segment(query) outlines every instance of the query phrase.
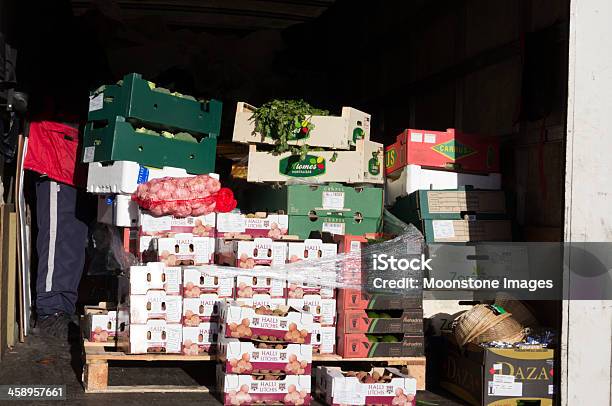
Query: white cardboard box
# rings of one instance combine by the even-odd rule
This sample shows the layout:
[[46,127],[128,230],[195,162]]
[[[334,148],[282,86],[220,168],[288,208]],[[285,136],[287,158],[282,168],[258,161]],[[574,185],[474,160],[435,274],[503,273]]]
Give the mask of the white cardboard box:
[[124,194],[129,195],[136,191],[137,186],[150,180],[165,177],[189,177],[195,175],[188,175],[185,169],[172,167],[156,168],[142,166],[136,162],[126,161],[115,161],[109,164],[97,162],[89,163],[88,169],[87,190],[89,193],[100,194]]
[[97,218],[98,222],[119,227],[130,227],[137,226],[138,224],[140,209],[136,202],[132,201],[130,195],[100,195],[98,197]]
[[204,216],[179,218],[172,216],[164,216],[156,217],[151,215],[146,212],[141,212],[139,219],[140,231],[141,235],[164,237],[171,237],[176,234],[190,233],[198,237],[215,237],[216,217],[216,213],[210,213]]
[[262,349],[257,347],[251,342],[245,342],[230,338],[222,338],[219,343],[220,354],[225,364],[225,372],[229,374],[251,374],[252,372],[264,370],[272,371],[276,370],[282,372],[292,375],[306,375],[311,373],[313,349],[311,345],[305,344],[286,344],[288,345],[277,344],[285,348],[276,349],[272,343],[269,348]]
[[[314,127],[305,139],[287,141],[292,145],[298,145],[307,144],[313,147],[317,147],[346,150],[355,145],[355,141],[359,139],[370,140],[370,115],[350,107],[342,107],[342,116],[320,116],[314,115],[306,118]],[[262,137],[259,133],[254,133],[255,124],[251,119],[256,107],[238,101],[234,125],[233,142],[253,144],[254,143],[274,144],[275,140]]]
[[[145,353],[168,353],[177,354],[181,352],[182,336],[182,325],[169,323],[163,320],[150,320],[143,324],[131,324],[129,328],[128,353],[136,354]],[[120,344],[125,343],[120,336]]]
[[287,242],[274,241],[269,238],[256,238],[253,240],[231,240],[217,239],[217,249],[218,263],[248,269],[261,266],[280,265],[286,263],[287,247]]
[[319,323],[313,323],[313,327],[311,343],[313,347],[314,352],[322,354],[334,354],[336,345],[336,327],[332,326],[323,326]]
[[181,267],[171,267],[159,262],[151,262],[143,266],[131,266],[129,272],[129,283],[130,294],[135,295],[143,295],[152,290],[161,290],[170,295],[181,295],[182,270]]
[[203,294],[213,293],[218,295],[221,298],[233,298],[234,294],[235,278],[228,276],[223,277],[212,274],[203,269],[192,267],[183,267],[183,295],[185,298],[192,297],[198,297]]
[[265,294],[272,298],[284,298],[286,282],[284,279],[279,279],[258,275],[257,276],[257,271],[252,271],[236,276],[236,289],[235,296],[237,299],[246,298],[252,298],[260,294]]
[[152,261],[160,261],[170,266],[186,265],[185,266],[210,264],[214,262],[215,240],[213,237],[197,237],[189,233],[183,233],[170,237],[158,238],[150,236],[141,236],[139,250],[141,254],[143,262]]
[[304,295],[303,298],[291,298],[287,299],[287,305],[294,308],[303,310],[312,314],[315,322],[319,323],[323,326],[334,326],[336,323],[337,312],[336,307],[336,299],[325,299],[317,294],[310,294],[308,295]]
[[184,326],[197,326],[203,322],[218,321],[221,303],[226,300],[213,293],[206,294],[203,294],[196,298],[183,298],[183,318],[182,322]]
[[302,161],[299,155],[293,155],[289,152],[278,155],[274,155],[267,151],[258,151],[256,145],[250,145],[249,150],[247,182],[283,182],[296,179],[314,183],[327,182],[383,184],[384,178],[384,166],[383,161],[384,149],[382,144],[360,139],[356,144],[356,151],[310,151]]
[[287,234],[288,228],[288,215],[268,214],[264,217],[249,217],[245,214],[229,212],[231,213],[217,213],[217,236],[223,238],[233,238],[237,236],[249,236],[253,238],[265,237],[275,239]]
[[476,189],[487,189],[494,190],[501,189],[501,174],[497,173],[492,173],[485,175],[462,173],[424,168],[418,165],[407,165],[397,172],[400,176],[387,177],[385,184],[385,193],[386,205],[392,206],[397,198],[405,196],[418,190],[428,189],[456,189],[463,186],[472,186]]
[[216,353],[218,337],[218,323],[214,322],[205,322],[193,327],[184,326],[182,330],[182,353],[186,355],[198,355]]
[[85,322],[85,330],[87,338],[91,342],[113,342],[116,335],[117,312],[113,310],[110,311],[105,309],[93,310],[91,308],[86,309]]
[[316,370],[316,386],[320,396],[325,399],[327,404],[342,404],[359,405],[374,404],[397,405],[414,405],[416,394],[416,379],[403,374],[397,368],[373,368],[370,372],[376,371],[382,375],[385,372],[391,372],[394,376],[389,383],[374,383],[370,384],[362,383],[355,377],[344,376],[340,367],[329,367],[319,366]]

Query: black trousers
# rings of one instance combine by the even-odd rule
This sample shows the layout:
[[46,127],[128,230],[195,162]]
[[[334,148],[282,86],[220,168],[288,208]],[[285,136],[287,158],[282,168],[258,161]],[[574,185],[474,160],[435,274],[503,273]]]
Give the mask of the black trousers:
[[72,315],[75,311],[75,306],[78,295],[78,288],[85,261],[85,253],[88,235],[88,228],[86,220],[79,214],[80,209],[78,204],[80,192],[74,187],[45,178],[40,178],[36,184],[37,216],[38,234],[37,238],[38,270],[36,285],[36,309],[39,317],[62,311]]

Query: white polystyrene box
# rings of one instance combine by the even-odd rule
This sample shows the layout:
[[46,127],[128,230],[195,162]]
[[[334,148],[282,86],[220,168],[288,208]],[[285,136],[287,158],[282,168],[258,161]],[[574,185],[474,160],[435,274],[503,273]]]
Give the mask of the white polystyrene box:
[[136,202],[132,201],[130,195],[100,195],[98,198],[98,203],[97,218],[98,222],[119,227],[132,227],[138,225],[139,214],[140,210]]

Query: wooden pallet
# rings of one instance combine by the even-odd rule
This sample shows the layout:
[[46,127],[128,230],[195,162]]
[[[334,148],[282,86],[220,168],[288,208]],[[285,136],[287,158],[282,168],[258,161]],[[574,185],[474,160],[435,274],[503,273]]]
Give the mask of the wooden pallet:
[[[84,354],[85,362],[83,372],[83,382],[86,393],[134,393],[157,392],[210,392],[211,388],[204,386],[149,385],[129,386],[108,386],[109,364],[115,361],[145,361],[150,362],[169,361],[192,362],[196,361],[203,362],[217,361],[219,357],[208,355],[190,356],[179,354],[129,354],[113,349],[114,343],[106,343],[90,342],[84,339]],[[417,389],[421,390],[425,389],[425,369],[426,361],[425,357],[387,357],[365,358],[351,358],[347,359],[335,354],[313,354],[313,362],[319,364],[353,362],[373,362],[405,368],[407,373],[417,379]]]

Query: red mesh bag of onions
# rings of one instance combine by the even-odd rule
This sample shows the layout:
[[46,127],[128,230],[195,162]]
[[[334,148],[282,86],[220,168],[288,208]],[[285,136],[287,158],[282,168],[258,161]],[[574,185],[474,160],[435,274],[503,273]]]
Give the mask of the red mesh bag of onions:
[[200,216],[215,212],[228,212],[234,209],[237,204],[232,191],[227,188],[222,188],[219,181],[207,175],[199,175],[194,177],[182,178],[169,177],[158,179],[154,179],[138,186],[136,191],[131,198],[142,208],[150,211],[154,216],[171,215],[177,217]]

